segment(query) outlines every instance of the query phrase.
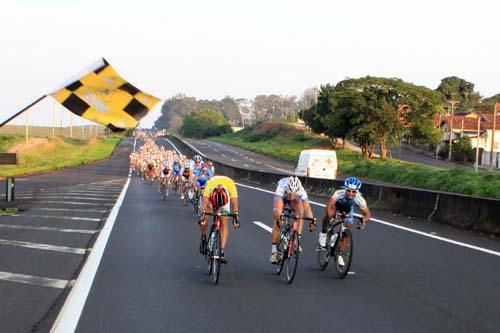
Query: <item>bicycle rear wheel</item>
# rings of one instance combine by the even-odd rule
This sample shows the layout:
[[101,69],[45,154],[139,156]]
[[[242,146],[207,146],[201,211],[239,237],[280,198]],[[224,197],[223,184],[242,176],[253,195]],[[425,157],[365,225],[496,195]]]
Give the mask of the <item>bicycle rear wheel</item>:
[[[349,271],[351,265],[353,253],[353,239],[352,234],[349,229],[345,229],[340,238],[336,243],[333,253],[336,271],[340,279],[342,279],[346,277]],[[338,257],[340,256],[343,258],[344,263],[343,267],[338,264]],[[341,249],[342,245],[340,244],[345,241],[345,248]]]
[[214,233],[212,248],[211,259],[212,263],[211,264],[211,272],[210,277],[211,281],[215,284],[218,284],[220,275],[220,268],[221,264],[220,260],[221,252],[222,252],[220,238],[220,232],[217,230],[215,230]]
[[166,198],[166,185],[164,184],[162,184],[161,190],[162,196],[162,200],[165,200]]
[[296,231],[294,231],[291,237],[289,246],[292,248],[288,250],[288,256],[286,264],[286,273],[287,281],[290,285],[293,282],[296,272],[298,264],[300,249],[299,239],[298,235]]
[[184,192],[184,206],[187,206],[188,200],[188,195],[186,189]]

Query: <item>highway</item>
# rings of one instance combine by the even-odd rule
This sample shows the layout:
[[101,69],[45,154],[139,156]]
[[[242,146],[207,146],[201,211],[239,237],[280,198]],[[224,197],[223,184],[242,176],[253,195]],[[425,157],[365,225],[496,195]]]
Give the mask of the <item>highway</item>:
[[[253,222],[270,223],[272,194],[245,186],[239,186],[242,226],[240,230],[230,232],[230,244],[226,251],[229,263],[223,267],[221,280],[218,286],[211,285],[205,272],[205,262],[197,251],[199,235],[194,214],[175,196],[162,203],[156,188],[136,178],[132,179],[78,325],[78,332],[199,332],[203,331],[226,332],[312,331],[319,332],[333,331],[340,322],[342,329],[351,332],[419,332],[423,331],[484,332],[498,332],[500,305],[500,256],[449,243],[376,222],[371,224],[362,232],[355,232],[355,255],[351,273],[346,280],[338,280],[330,268],[323,272],[318,271],[315,254],[316,234],[304,233],[303,252],[297,277],[292,285],[287,285],[272,273],[274,268],[268,261],[270,250],[270,233]],[[499,243],[459,231],[461,240],[500,251]],[[434,224],[433,233],[451,235],[456,232]],[[391,222],[403,226],[405,218],[395,216]],[[314,206],[315,214],[321,216],[323,207]],[[375,217],[391,215],[374,211]],[[312,200],[324,202],[320,197]]]
[[[472,233],[376,210],[372,211],[375,219],[362,231],[354,231],[354,258],[350,275],[344,280],[339,280],[330,266],[324,273],[318,270],[315,251],[318,233],[303,232],[302,253],[296,278],[292,285],[288,285],[273,273],[274,267],[269,263],[270,247],[270,232],[255,221],[270,226],[272,189],[263,184],[238,183],[242,228],[230,231],[230,239],[226,254],[229,263],[223,266],[219,285],[215,286],[209,282],[204,259],[198,252],[199,234],[193,209],[184,206],[178,197],[171,196],[162,201],[156,187],[133,174],[127,181],[128,167],[125,154],[133,149],[129,141],[123,144],[123,151],[113,158],[98,165],[106,175],[101,178],[81,172],[86,182],[79,181],[74,168],[72,180],[61,180],[60,173],[32,176],[25,181],[23,192],[30,192],[29,184],[45,184],[52,179],[59,186],[86,186],[97,189],[93,183],[111,181],[103,190],[112,190],[108,197],[118,203],[110,214],[108,205],[100,218],[107,219],[105,226],[93,228],[100,232],[97,241],[91,240],[87,246],[97,255],[103,238],[102,258],[94,273],[85,268],[81,270],[77,282],[57,288],[0,280],[3,298],[0,302],[1,331],[16,332],[36,331],[47,332],[57,319],[74,326],[78,332],[272,332],[328,332],[341,329],[350,332],[497,332],[500,324],[500,242]],[[8,270],[28,274],[30,267],[35,267],[38,256],[13,255],[5,250],[10,246],[0,244],[3,256],[0,271]],[[40,270],[35,275],[70,280],[75,269],[56,260],[39,262],[45,271]],[[325,198],[312,197],[314,213],[320,218],[323,214]],[[66,247],[85,247],[81,240],[69,237],[63,240]],[[68,304],[80,302],[81,308],[77,311],[62,311]],[[88,293],[78,293],[82,281],[89,285]],[[12,262],[24,263],[25,267],[13,269]],[[164,139],[156,141],[171,150],[169,143]],[[40,320],[22,322],[23,316]],[[68,332],[59,327],[55,332]],[[46,221],[40,218],[32,223]],[[3,216],[0,225],[6,223]]]

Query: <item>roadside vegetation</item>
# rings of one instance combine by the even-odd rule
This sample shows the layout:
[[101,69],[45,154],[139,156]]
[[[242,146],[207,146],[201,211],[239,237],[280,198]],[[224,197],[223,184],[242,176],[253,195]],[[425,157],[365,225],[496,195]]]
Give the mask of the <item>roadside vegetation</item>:
[[13,176],[76,166],[107,158],[111,156],[115,147],[123,137],[118,135],[102,138],[89,140],[75,139],[64,137],[35,138],[31,139],[27,147],[24,143],[24,137],[17,135],[2,134],[0,137],[0,151],[18,152],[19,164],[16,166],[0,166],[0,177]]
[[[476,174],[470,171],[462,169],[449,170],[421,164],[400,161],[363,158],[362,154],[348,149],[337,149],[339,172],[346,175],[416,187],[485,197],[500,198],[500,173],[496,172],[488,174]],[[265,123],[250,127],[236,133],[210,138],[210,140],[221,142],[237,146],[247,150],[253,151],[296,163],[300,153],[304,149],[320,148],[325,149],[333,149],[334,141],[326,137],[313,134],[301,129],[285,123]]]

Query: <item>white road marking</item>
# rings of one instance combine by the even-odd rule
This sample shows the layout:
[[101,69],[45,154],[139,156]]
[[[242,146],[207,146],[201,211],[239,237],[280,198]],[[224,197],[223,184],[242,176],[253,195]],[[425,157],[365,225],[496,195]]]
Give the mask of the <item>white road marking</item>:
[[250,166],[247,164],[243,164],[244,166],[248,168]]
[[51,330],[52,333],[61,333],[74,332],[76,328],[92,285],[95,276],[112,230],[121,206],[130,183],[130,178],[128,178],[116,203],[106,221],[94,245],[94,249],[92,250],[83,267],[74,286],[67,298]]
[[111,204],[94,203],[82,202],[78,202],[60,201],[40,200],[36,202],[46,203],[57,204],[76,205],[82,205],[101,206],[110,206]]
[[55,199],[59,198],[64,199],[71,199],[97,201],[108,201],[112,203],[115,200],[103,198],[85,197],[73,196],[69,196],[63,195],[65,196],[49,195],[42,195],[44,194],[37,196],[17,196],[17,198],[22,199],[38,199],[36,198],[45,199]]
[[259,221],[253,221],[253,223],[262,228],[270,233],[272,232],[272,228],[265,224]]
[[35,207],[30,209],[31,211],[35,210],[50,211],[64,211],[69,212],[67,211],[74,212],[85,212],[100,213],[104,213],[108,210],[103,210],[83,209],[78,209],[58,208],[51,208],[39,207]]
[[348,275],[354,275],[357,273],[350,271],[349,270]]
[[236,160],[235,159],[231,159],[231,161],[236,162]]
[[224,157],[226,157],[226,155],[224,154],[221,155]]
[[213,149],[214,152],[218,152],[218,150],[214,148]]
[[289,174],[293,174],[294,173],[283,169],[278,168],[268,164],[263,164],[266,166],[273,169],[284,172]]
[[34,215],[28,214],[24,215],[18,215],[21,217],[34,217],[38,218],[57,219],[74,220],[89,221],[98,222],[102,220],[99,218],[78,217],[70,216],[44,215],[40,215],[32,214]]
[[[438,240],[448,243],[479,251],[485,253],[491,254],[500,257],[500,252],[465,243],[457,241],[443,237],[431,234],[417,230],[405,227],[375,218],[371,218],[370,221],[371,221],[398,229],[406,231],[420,235],[426,237]],[[239,183],[235,183],[239,186],[260,191],[266,193],[274,194],[274,192],[267,190]],[[322,207],[326,207],[325,204],[317,203],[319,202],[309,201],[312,204]],[[359,217],[359,214],[354,214]]]
[[28,242],[11,240],[0,239],[0,245],[1,245],[30,248],[35,249],[42,250],[59,252],[77,254],[84,255],[87,251],[86,249],[69,247],[62,246],[58,246],[46,244]]
[[66,229],[60,228],[46,227],[28,226],[20,225],[0,224],[0,228],[13,229],[30,230],[49,231],[53,231],[69,233],[74,233],[93,234],[99,231],[98,230],[76,229]]
[[51,195],[81,195],[85,196],[108,197],[118,197],[119,191],[114,192],[104,191],[106,192],[80,190],[70,191],[72,192],[63,193],[60,191],[45,191],[38,193],[31,192],[29,193],[17,193],[16,197],[18,198],[23,197],[27,197],[27,196],[31,197],[35,196],[36,197]]
[[195,147],[188,142],[184,141],[186,140],[180,139],[183,143],[187,145],[195,151],[200,155],[205,158],[207,157],[200,151]]
[[69,281],[42,277],[28,275],[5,272],[0,271],[0,280],[35,285],[39,286],[56,288],[60,289],[64,289],[69,283]]
[[178,148],[168,139],[164,138],[164,140],[168,142],[179,154],[181,154]]

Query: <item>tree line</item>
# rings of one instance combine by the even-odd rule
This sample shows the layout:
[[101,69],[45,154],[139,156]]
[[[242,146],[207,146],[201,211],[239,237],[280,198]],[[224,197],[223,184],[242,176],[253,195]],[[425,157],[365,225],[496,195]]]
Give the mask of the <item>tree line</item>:
[[345,144],[346,138],[355,141],[361,148],[364,159],[371,157],[375,146],[379,146],[381,158],[385,158],[389,156],[388,144],[398,142],[404,138],[420,144],[427,143],[433,145],[438,141],[442,134],[439,129],[434,126],[433,121],[437,114],[444,113],[449,101],[454,100],[458,102],[456,111],[468,112],[472,109],[478,109],[491,112],[493,103],[500,98],[500,94],[483,100],[478,92],[474,92],[474,84],[455,76],[444,78],[435,90],[405,82],[401,79],[374,77],[369,76],[358,79],[348,79],[341,81],[335,85],[328,84],[321,86],[317,102],[310,107],[301,111],[301,116],[307,125],[315,132],[325,134],[335,141],[341,138]]
[[182,125],[184,118],[195,111],[204,110],[208,109],[218,111],[225,117],[232,126],[244,126],[263,121],[279,121],[284,120],[293,121],[297,119],[299,110],[310,107],[315,102],[318,91],[316,88],[309,88],[300,97],[294,96],[286,96],[273,94],[269,95],[259,95],[252,99],[238,98],[227,96],[220,100],[206,100],[179,94],[167,99],[162,106],[161,115],[155,122],[154,128],[175,130],[179,129]]

